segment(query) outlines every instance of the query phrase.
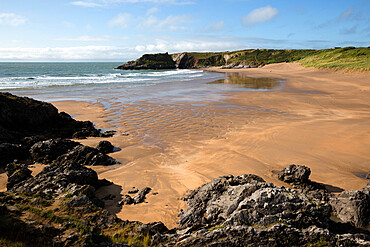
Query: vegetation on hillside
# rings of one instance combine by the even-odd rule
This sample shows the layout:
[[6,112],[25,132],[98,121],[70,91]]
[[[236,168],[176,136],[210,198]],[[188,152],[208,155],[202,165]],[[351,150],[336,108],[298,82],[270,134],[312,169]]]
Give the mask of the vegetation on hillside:
[[299,61],[303,66],[306,66],[322,68],[348,69],[353,69],[370,70],[370,47],[365,48],[345,47],[345,48],[321,50],[314,54],[305,57]]
[[370,70],[370,47],[365,47],[356,48],[354,47],[347,47],[343,48],[323,49],[320,50],[308,49],[291,49],[293,50],[283,49],[279,50],[275,49],[252,49],[228,52],[200,53],[193,52],[191,53],[186,53],[191,57],[193,57],[195,62],[194,67],[221,66],[232,64],[239,64],[248,65],[252,67],[256,67],[274,63],[289,62],[299,62],[304,66],[309,66],[321,68],[334,68]]

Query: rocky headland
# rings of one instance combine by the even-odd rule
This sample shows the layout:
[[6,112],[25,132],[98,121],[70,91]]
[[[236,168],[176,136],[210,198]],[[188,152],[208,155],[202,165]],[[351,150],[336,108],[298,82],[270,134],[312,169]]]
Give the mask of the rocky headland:
[[[69,139],[83,138],[89,136],[107,136],[93,127],[92,123],[75,121],[67,113],[59,113],[57,109],[50,104],[8,94],[1,94],[0,118],[2,157],[1,161],[6,167],[8,177],[7,192],[0,192],[0,245],[11,246],[368,246],[370,242],[369,222],[370,218],[370,181],[363,189],[355,191],[344,191],[339,194],[330,193],[324,185],[310,180],[311,171],[307,166],[291,165],[283,169],[276,176],[287,185],[278,187],[253,174],[246,174],[237,176],[229,175],[216,178],[184,196],[182,200],[187,202],[188,208],[179,212],[179,224],[175,229],[169,229],[161,222],[145,224],[138,222],[121,220],[104,209],[104,200],[98,199],[95,190],[113,183],[99,179],[97,173],[85,165],[110,165],[116,162],[107,155],[114,150],[112,145],[106,141],[102,142],[95,148],[85,146]],[[120,203],[123,208],[128,204],[137,204],[145,201],[145,196],[152,189],[147,187],[140,190],[136,189],[128,192],[134,196],[127,195]],[[35,162],[47,165],[41,172],[33,176],[28,167]]]
[[[219,52],[205,52],[201,53],[193,52],[187,52],[172,54],[165,53],[153,54],[146,54],[135,61],[130,61],[116,68],[119,69],[128,70],[137,69],[191,69],[204,68],[216,66],[220,66],[224,69],[233,69],[254,68],[261,67],[268,64],[297,61],[306,66],[311,66],[323,68],[343,68],[367,70],[370,69],[366,63],[370,56],[370,47],[361,47],[357,48],[353,47],[336,47],[332,49],[313,50],[311,49],[300,49],[296,50],[288,49],[252,49],[235,51]],[[355,66],[351,63],[356,59],[360,65]]]

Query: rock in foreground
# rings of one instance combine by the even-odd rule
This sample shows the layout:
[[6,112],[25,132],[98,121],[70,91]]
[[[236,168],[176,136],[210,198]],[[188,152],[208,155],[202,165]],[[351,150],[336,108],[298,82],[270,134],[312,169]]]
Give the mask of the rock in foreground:
[[[0,165],[5,165],[14,161],[15,159],[22,160],[32,159],[29,149],[36,143],[50,139],[63,138],[61,139],[75,138],[82,139],[88,137],[102,137],[111,136],[113,133],[106,134],[95,128],[92,122],[88,121],[77,121],[71,118],[67,113],[61,112],[51,104],[24,97],[20,97],[7,93],[0,93]],[[57,150],[52,147],[55,155],[63,150]]]
[[[332,211],[328,198],[324,196],[316,197],[311,197],[311,193],[306,193],[308,189],[318,190],[310,185],[303,185],[305,181],[310,184],[307,173],[307,167],[296,166],[285,168],[291,171],[289,181],[294,182],[300,181],[302,189],[293,189],[282,187],[276,187],[257,176],[249,174],[235,177],[231,175],[217,178],[193,191],[183,199],[187,201],[188,209],[180,213],[180,220],[177,233],[181,240],[176,246],[306,246],[354,246],[370,244],[370,238],[369,231],[360,229],[350,224],[333,222],[331,219]],[[364,206],[367,202],[367,198],[359,198]],[[361,214],[360,218],[367,219],[365,214]],[[168,246],[175,244],[176,240],[174,239]],[[327,193],[324,191],[315,191],[315,193]]]

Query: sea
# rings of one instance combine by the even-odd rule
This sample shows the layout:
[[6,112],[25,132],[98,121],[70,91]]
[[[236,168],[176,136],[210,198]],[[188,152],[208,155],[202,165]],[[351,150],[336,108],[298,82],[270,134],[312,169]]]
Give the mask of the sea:
[[36,62],[38,63],[24,62],[25,63],[12,62],[6,63],[2,62],[0,65],[0,91],[13,93],[22,96],[32,96],[38,99],[51,101],[56,100],[86,100],[93,101],[105,94],[110,93],[116,94],[120,92],[127,96],[131,91],[136,94],[138,90],[160,84],[168,84],[192,82],[196,81],[201,82],[205,82],[217,80],[221,78],[226,78],[223,74],[198,70],[186,70],[188,69],[175,70],[118,70],[114,68],[123,63],[111,62],[75,62],[71,63],[63,62],[58,63],[50,62],[44,63]]

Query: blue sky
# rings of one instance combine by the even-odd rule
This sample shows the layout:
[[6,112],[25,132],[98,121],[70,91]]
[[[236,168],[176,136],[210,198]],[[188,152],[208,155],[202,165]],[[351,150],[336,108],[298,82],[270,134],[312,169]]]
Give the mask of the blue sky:
[[145,53],[195,51],[219,51],[255,48],[293,48],[330,48],[336,46],[370,46],[370,0],[313,0],[309,1],[301,0],[167,0],[60,0],[56,1],[44,0],[0,0],[0,61],[125,61],[136,58]]

